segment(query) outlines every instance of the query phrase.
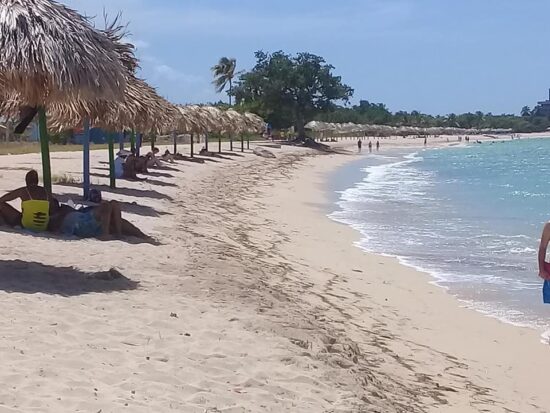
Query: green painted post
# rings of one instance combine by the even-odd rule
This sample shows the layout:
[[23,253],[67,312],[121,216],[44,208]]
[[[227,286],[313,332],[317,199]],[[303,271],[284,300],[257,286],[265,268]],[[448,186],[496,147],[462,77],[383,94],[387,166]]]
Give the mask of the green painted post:
[[44,187],[48,192],[52,193],[52,187],[51,166],[50,162],[49,141],[47,126],[46,113],[44,108],[40,107],[38,111],[39,119],[39,128],[41,151],[42,159],[43,177],[43,181]]
[[109,133],[108,138],[109,163],[110,188],[115,188],[116,186],[115,163],[114,148],[114,139],[115,133]]
[[136,149],[136,135],[134,129],[132,129],[130,136],[130,148],[133,153]]

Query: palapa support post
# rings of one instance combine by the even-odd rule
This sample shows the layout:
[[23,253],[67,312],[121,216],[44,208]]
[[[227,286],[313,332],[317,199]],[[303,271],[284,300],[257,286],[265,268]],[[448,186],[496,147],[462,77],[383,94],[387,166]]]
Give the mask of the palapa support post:
[[136,150],[136,135],[134,130],[132,129],[130,136],[130,146],[131,152],[135,152]]
[[177,135],[176,131],[174,131],[172,132],[173,142],[173,155],[176,155],[177,153]]
[[47,191],[51,193],[52,191],[51,166],[50,162],[49,141],[47,126],[46,113],[44,108],[40,107],[38,111],[39,119],[39,128],[41,151],[42,160],[43,176],[43,181],[44,187]]
[[241,133],[241,152],[244,152],[244,137]]
[[124,131],[120,133],[119,134],[119,151],[123,151],[124,149],[125,133]]
[[140,133],[136,133],[136,141],[135,145],[136,149],[136,156],[139,157],[140,155],[140,151],[142,144],[142,134]]
[[218,142],[219,146],[218,144],[219,148],[219,153],[223,152],[222,151],[222,140],[221,135],[219,135]]
[[115,163],[114,148],[114,143],[115,133],[109,133],[108,138],[109,165],[110,188],[115,188],[116,186]]
[[86,201],[89,197],[90,187],[90,122],[88,118],[83,119],[83,132],[84,130],[83,139],[83,196]]
[[231,134],[229,135],[230,143],[230,151],[233,151],[233,138]]
[[190,137],[190,157],[193,158],[194,156],[194,134],[191,134]]
[[205,135],[205,149],[208,153],[208,139],[209,135],[208,137],[208,132],[206,132]]
[[247,150],[251,149],[250,148],[250,138],[251,137],[247,136]]
[[156,138],[154,134],[151,134],[151,151],[153,151],[155,147]]

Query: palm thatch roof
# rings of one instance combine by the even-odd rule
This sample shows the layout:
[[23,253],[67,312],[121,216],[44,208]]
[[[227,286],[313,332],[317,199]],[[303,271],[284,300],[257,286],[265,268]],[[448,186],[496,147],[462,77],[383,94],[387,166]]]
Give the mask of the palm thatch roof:
[[424,136],[429,135],[470,135],[497,134],[512,133],[512,129],[467,129],[451,127],[436,127],[424,128],[408,126],[394,127],[392,126],[382,125],[344,123],[332,123],[317,121],[311,121],[306,125],[306,129],[323,134],[327,136],[338,136],[364,134],[371,136],[415,136],[420,135]]
[[0,5],[0,48],[2,55],[0,62],[0,85],[5,93],[16,93],[23,104],[32,105],[48,105],[54,102],[66,102],[68,97],[83,100],[95,99],[114,100],[121,98],[126,83],[123,68],[120,58],[115,49],[115,44],[102,32],[93,28],[88,20],[75,11],[52,0],[1,0]]
[[[61,102],[50,103],[48,110],[50,128],[56,131],[73,128],[81,123],[84,118],[88,118],[92,125],[114,132],[129,129],[134,129],[144,133],[160,133],[169,130],[174,118],[178,115],[177,109],[167,101],[159,96],[156,91],[143,80],[136,77],[135,72],[138,66],[138,61],[134,54],[134,45],[122,42],[123,34],[123,27],[117,24],[117,19],[103,32],[113,45],[115,53],[123,69],[125,88],[121,99],[116,101],[104,99],[90,99],[74,98]],[[13,94],[0,105],[0,111],[13,112],[22,102],[22,97],[18,94]]]
[[227,132],[237,134],[242,133],[247,131],[247,124],[244,116],[240,113],[234,110],[230,109],[225,112],[225,116],[227,120]]
[[184,106],[178,105],[177,108],[178,114],[176,115],[174,129],[179,132],[184,133],[192,134],[193,133],[200,133],[204,131],[205,127],[202,123],[202,117],[197,116],[195,109],[189,106]]
[[251,113],[247,112],[243,115],[245,118],[245,120],[247,124],[247,132],[254,133],[261,133],[264,131],[265,125],[265,121],[258,115]]

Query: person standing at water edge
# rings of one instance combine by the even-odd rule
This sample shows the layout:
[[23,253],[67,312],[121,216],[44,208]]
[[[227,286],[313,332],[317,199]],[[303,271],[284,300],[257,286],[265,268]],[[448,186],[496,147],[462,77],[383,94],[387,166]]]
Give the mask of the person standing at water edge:
[[546,257],[549,241],[550,243],[550,222],[545,224],[541,238],[538,255],[539,275],[544,281],[543,288],[543,302],[546,304],[550,304],[550,264],[546,262]]
[[369,148],[369,152],[372,152],[372,141],[369,140],[368,146]]
[[550,280],[550,264],[546,262],[546,257],[549,241],[550,243],[550,222],[545,224],[542,234],[539,248],[538,257],[539,275],[542,279],[546,280]]
[[380,145],[379,139],[378,141],[377,139],[376,146],[376,150],[379,151]]
[[358,152],[361,152],[362,146],[362,141],[360,138],[357,143],[358,148]]

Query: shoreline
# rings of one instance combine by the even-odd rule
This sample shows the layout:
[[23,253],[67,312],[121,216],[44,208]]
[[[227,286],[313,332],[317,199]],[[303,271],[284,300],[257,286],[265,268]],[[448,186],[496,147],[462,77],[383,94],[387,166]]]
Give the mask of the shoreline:
[[[353,267],[370,266],[391,267],[390,271],[385,270],[382,277],[371,274],[376,279],[368,284],[376,286],[373,294],[371,289],[363,292],[371,297],[378,295],[379,305],[385,306],[392,295],[396,296],[393,311],[398,314],[403,313],[403,317],[389,331],[402,330],[396,325],[412,323],[416,326],[406,330],[407,342],[415,342],[421,346],[428,346],[440,354],[447,354],[459,360],[469,360],[467,371],[477,367],[475,374],[493,395],[493,403],[522,411],[540,411],[550,400],[544,393],[544,387],[538,384],[544,378],[535,371],[542,370],[540,364],[546,364],[548,347],[540,344],[538,334],[534,329],[514,326],[484,315],[473,309],[464,307],[458,299],[449,294],[443,289],[433,284],[434,279],[430,275],[402,265],[397,259],[365,252],[352,244],[359,239],[359,233],[347,225],[332,221],[321,208],[310,207],[312,203],[316,205],[326,205],[327,198],[323,188],[330,172],[342,165],[340,160],[327,167],[328,161],[316,166],[313,162],[307,165],[308,176],[315,184],[315,189],[307,191],[300,185],[299,200],[293,199],[292,207],[303,222],[304,213],[312,222],[308,230],[320,234],[320,227],[327,231],[318,243],[327,244],[322,238],[329,238],[328,233],[337,234],[341,242],[350,248],[349,252],[338,245],[339,256],[323,259],[322,267],[334,261],[342,261],[342,255],[348,265],[337,266],[352,276],[362,273],[355,272]],[[475,396],[463,390],[449,398],[449,411],[477,411]],[[522,353],[522,361],[511,360],[508,355]],[[538,409],[525,403],[525,399],[537,400]],[[308,205],[297,211],[296,204],[301,202]],[[322,253],[316,259],[325,258],[330,250]],[[443,359],[434,365],[436,372]],[[413,361],[418,362],[423,358],[417,355]],[[421,315],[414,316],[414,312],[420,311]],[[301,243],[294,238],[292,244]],[[363,287],[356,283],[358,290]],[[288,203],[284,209],[291,208]],[[360,277],[367,283],[367,278]],[[353,282],[348,278],[347,284]],[[299,221],[293,221],[295,226]],[[442,374],[443,368],[437,375]],[[406,282],[406,286],[399,285]]]
[[[399,264],[396,259],[366,253],[352,245],[360,236],[352,229],[329,219],[323,208],[327,204],[326,181],[328,174],[358,156],[315,154],[307,150],[286,147],[275,151],[277,159],[269,160],[249,154],[199,166],[178,162],[143,183],[120,181],[116,191],[104,190],[104,198],[123,201],[123,215],[162,242],[158,247],[125,241],[71,240],[0,231],[4,253],[0,263],[0,295],[7,309],[0,344],[4,349],[1,379],[12,384],[0,406],[17,410],[57,411],[130,409],[135,412],[176,410],[190,412],[225,410],[240,411],[360,412],[365,411],[401,412],[450,411],[543,411],[550,399],[546,392],[545,373],[550,366],[548,347],[540,344],[531,330],[516,328],[461,307],[457,300],[429,282],[432,277]],[[40,156],[0,157],[1,191],[21,181],[27,168],[39,165]],[[79,154],[63,153],[53,156],[54,174],[76,174],[82,163]],[[91,273],[115,267],[131,281],[130,285],[89,278]],[[93,152],[94,184],[104,185],[108,179],[96,173],[107,154]],[[67,198],[81,193],[77,185],[56,185],[53,190]]]
[[[471,292],[466,292],[463,288],[452,283],[453,271],[447,273],[440,268],[436,268],[433,262],[425,263],[419,262],[414,254],[401,254],[391,249],[385,251],[379,247],[375,248],[370,247],[364,237],[376,236],[368,232],[363,234],[362,224],[338,215],[345,210],[340,204],[341,200],[340,195],[343,191],[354,187],[366,177],[365,173],[353,175],[352,168],[359,170],[360,169],[389,165],[400,164],[401,160],[391,161],[386,164],[378,161],[374,163],[366,161],[362,163],[346,165],[329,174],[327,181],[331,183],[328,195],[330,202],[327,201],[327,217],[336,222],[348,226],[360,235],[359,239],[352,244],[366,253],[374,254],[395,259],[402,265],[428,275],[430,279],[430,283],[447,292],[459,302],[460,306],[474,310],[484,316],[493,318],[516,327],[532,329],[539,334],[539,340],[544,344],[549,344],[548,338],[550,326],[544,322],[545,313],[542,307],[527,315],[523,312],[524,317],[520,315],[518,308],[512,308],[497,301],[485,301],[482,296],[473,296]],[[397,153],[401,157],[406,158],[410,155],[417,154],[422,155],[423,147],[400,147],[390,149],[377,155],[394,157]],[[353,176],[344,184],[339,175]],[[441,149],[457,147],[452,145],[442,147]],[[343,174],[338,171],[339,169],[347,172]],[[469,145],[474,149],[478,145]],[[464,274],[459,271],[453,274]],[[335,185],[332,181],[339,182]],[[385,236],[382,233],[377,236]],[[537,278],[533,278],[535,284]],[[549,137],[539,137],[547,139]]]

